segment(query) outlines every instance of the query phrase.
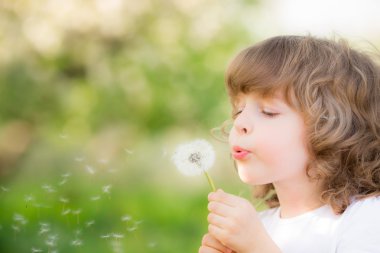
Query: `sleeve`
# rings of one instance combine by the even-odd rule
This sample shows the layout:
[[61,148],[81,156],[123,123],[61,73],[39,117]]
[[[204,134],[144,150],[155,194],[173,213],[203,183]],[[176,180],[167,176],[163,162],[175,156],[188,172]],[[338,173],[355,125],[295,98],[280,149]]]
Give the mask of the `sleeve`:
[[348,212],[345,218],[344,224],[339,232],[339,237],[336,253],[380,253],[380,197],[373,197],[355,203],[353,207],[345,212]]

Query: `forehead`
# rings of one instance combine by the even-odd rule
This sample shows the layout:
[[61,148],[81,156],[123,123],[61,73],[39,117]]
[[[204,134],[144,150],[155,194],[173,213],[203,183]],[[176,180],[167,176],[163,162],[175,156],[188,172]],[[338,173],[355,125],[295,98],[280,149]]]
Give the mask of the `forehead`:
[[264,102],[282,105],[287,105],[283,92],[278,91],[273,94],[269,96],[265,96],[261,94],[253,92],[247,93],[241,93],[237,94],[235,98],[233,98],[233,102],[234,104],[239,103],[243,100],[248,97],[258,101],[260,102]]

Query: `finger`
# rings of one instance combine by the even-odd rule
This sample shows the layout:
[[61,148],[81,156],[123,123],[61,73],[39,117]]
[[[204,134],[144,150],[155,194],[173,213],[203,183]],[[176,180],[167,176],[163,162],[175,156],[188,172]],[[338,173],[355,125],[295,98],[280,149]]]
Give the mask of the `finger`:
[[225,217],[229,216],[234,213],[235,207],[232,207],[223,203],[215,201],[210,201],[208,205],[208,210],[212,213]]
[[226,193],[223,190],[219,189],[215,192],[213,192],[208,195],[208,200],[210,201],[214,201],[221,202],[232,207],[238,206],[241,200],[242,199],[234,195]]
[[217,215],[213,213],[210,213],[207,218],[207,219],[209,223],[222,229],[225,229],[231,227],[230,220],[227,218]]
[[197,252],[201,253],[228,253],[233,251],[220,251],[216,249],[206,246],[204,246],[202,245],[199,249],[200,250]]
[[209,234],[213,236],[216,239],[221,242],[221,243],[227,247],[229,246],[227,245],[226,246],[227,234],[225,230],[219,227],[212,224],[209,224],[208,228]]
[[207,234],[203,237],[202,241],[202,245],[205,246],[212,248],[221,252],[225,252],[227,249],[221,242],[216,239],[212,235],[208,234]]

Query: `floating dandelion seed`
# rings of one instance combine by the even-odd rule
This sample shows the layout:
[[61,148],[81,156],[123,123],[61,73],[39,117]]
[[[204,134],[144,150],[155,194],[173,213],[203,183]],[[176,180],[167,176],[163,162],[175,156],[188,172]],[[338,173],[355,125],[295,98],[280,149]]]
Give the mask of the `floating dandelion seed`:
[[43,189],[47,192],[49,193],[53,193],[57,191],[50,185],[48,184],[44,184],[40,187]]
[[121,219],[121,220],[127,222],[125,221],[129,221],[133,218],[129,215],[124,215]]
[[60,186],[66,184],[67,183],[67,179],[63,179],[58,183]]
[[78,239],[74,239],[76,240],[71,241],[71,245],[76,246],[81,246],[83,244],[82,240]]
[[7,192],[9,192],[9,188],[7,188],[3,186],[1,186],[2,191]]
[[32,253],[44,252],[43,251],[43,250],[37,248],[33,248],[31,249]]
[[82,156],[79,156],[75,158],[75,161],[80,162],[84,161],[86,159]]
[[113,233],[112,236],[114,239],[120,239],[124,238],[124,234]]
[[86,165],[86,168],[85,168],[88,173],[91,174],[95,174],[95,170],[92,166],[88,165]]
[[98,159],[98,161],[100,164],[104,164],[105,165],[109,163],[108,159],[104,158],[100,158],[102,159]]
[[15,225],[10,226],[12,227],[12,229],[16,232],[20,232],[20,230],[21,230],[19,226]]
[[121,243],[117,240],[113,240],[111,243],[112,248],[114,253],[122,253],[123,251],[123,249]]
[[57,243],[58,237],[57,235],[49,235],[47,239],[45,240],[45,244],[50,247],[56,247]]
[[134,151],[133,151],[129,149],[126,148],[124,149],[127,154],[130,155],[134,154]]
[[92,226],[95,222],[96,221],[93,220],[89,221],[85,223],[86,227],[88,227]]
[[20,225],[25,225],[29,222],[28,221],[23,215],[15,213],[13,217],[13,220]]
[[107,235],[101,235],[100,237],[103,239],[107,239],[111,237],[113,235],[109,234],[105,234]]
[[133,231],[137,230],[137,226],[134,226],[132,227],[126,229],[130,232],[134,232]]
[[48,233],[50,230],[50,224],[46,223],[40,223],[40,226],[39,235],[42,235]]
[[69,172],[62,174],[61,177],[66,178],[70,177],[71,175],[71,173]]
[[90,198],[92,201],[96,201],[100,200],[101,197],[98,195],[96,196],[94,196]]
[[82,211],[81,209],[76,209],[78,210],[72,210],[72,214],[77,216],[77,224],[79,224],[79,216]]
[[110,194],[110,192],[112,185],[106,185],[102,187],[102,189],[103,193],[108,194]]
[[156,242],[149,242],[147,246],[149,247],[147,248],[154,248],[158,245],[157,244]]
[[215,153],[213,147],[207,141],[203,140],[196,140],[189,143],[180,145],[177,148],[172,158],[173,163],[175,164],[178,170],[182,173],[187,176],[205,174],[210,185],[213,191],[216,191],[214,184],[207,171],[211,168],[214,163],[215,159]]
[[65,211],[64,209],[61,213],[63,216],[68,215],[70,212],[71,214],[71,209],[66,209]]
[[25,196],[24,198],[25,202],[30,202],[35,200],[35,199],[33,195],[25,195]]
[[65,204],[68,203],[69,203],[69,199],[64,197],[60,197],[59,201]]

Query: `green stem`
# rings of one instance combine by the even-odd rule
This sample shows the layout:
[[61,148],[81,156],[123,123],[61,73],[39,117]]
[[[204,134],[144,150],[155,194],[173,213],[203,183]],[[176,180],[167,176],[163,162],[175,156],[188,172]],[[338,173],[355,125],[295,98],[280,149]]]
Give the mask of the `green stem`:
[[215,186],[213,182],[213,181],[207,172],[208,171],[204,171],[204,173],[212,190],[214,193],[216,190]]

